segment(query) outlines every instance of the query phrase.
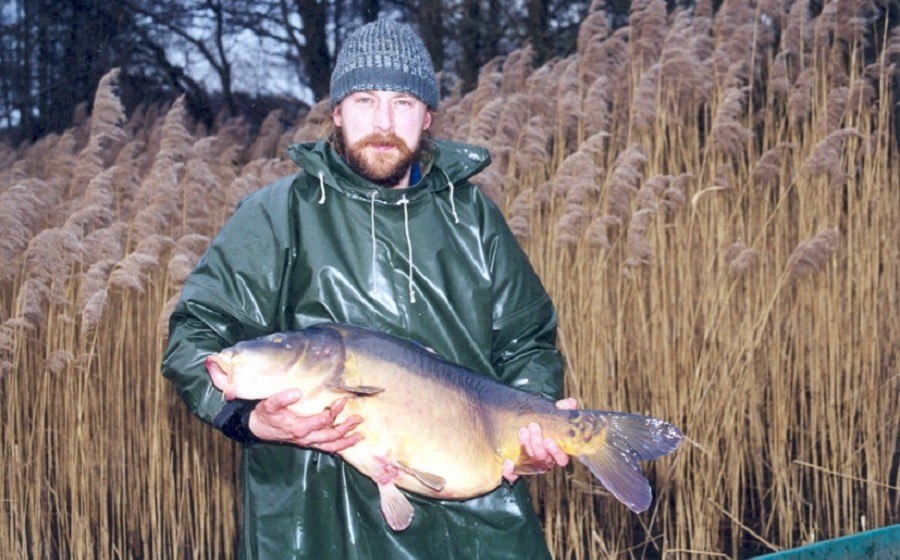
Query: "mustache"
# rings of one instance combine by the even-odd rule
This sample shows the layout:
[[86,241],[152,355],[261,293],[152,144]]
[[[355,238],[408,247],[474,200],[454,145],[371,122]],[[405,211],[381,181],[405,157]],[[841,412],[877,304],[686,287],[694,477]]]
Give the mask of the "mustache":
[[382,146],[389,145],[400,150],[403,154],[408,154],[412,151],[401,138],[392,133],[372,133],[356,142],[355,148],[362,148],[370,146]]

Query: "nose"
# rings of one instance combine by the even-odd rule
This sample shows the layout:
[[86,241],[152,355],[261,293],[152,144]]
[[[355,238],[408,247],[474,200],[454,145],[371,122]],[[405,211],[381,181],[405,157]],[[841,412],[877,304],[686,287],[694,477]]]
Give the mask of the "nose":
[[392,103],[382,102],[378,104],[375,112],[374,123],[375,128],[382,132],[390,132],[393,128],[393,116],[391,104]]

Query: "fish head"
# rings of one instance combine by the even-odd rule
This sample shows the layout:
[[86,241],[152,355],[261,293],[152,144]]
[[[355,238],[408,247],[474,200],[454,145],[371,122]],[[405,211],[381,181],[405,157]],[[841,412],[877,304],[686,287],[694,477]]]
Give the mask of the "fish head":
[[286,389],[299,388],[305,394],[340,374],[344,360],[343,346],[339,334],[311,330],[277,333],[239,343],[218,353],[207,356],[206,367],[214,386],[222,392],[227,400],[238,398],[250,400],[263,399]]

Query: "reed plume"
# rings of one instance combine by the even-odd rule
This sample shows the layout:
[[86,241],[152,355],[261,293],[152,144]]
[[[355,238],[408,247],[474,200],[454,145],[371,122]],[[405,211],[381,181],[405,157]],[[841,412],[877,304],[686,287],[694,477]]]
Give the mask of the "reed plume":
[[329,99],[323,99],[312,106],[309,111],[303,118],[300,125],[296,127],[292,140],[293,143],[298,143],[311,142],[321,138],[329,123],[331,112]]
[[116,263],[109,277],[110,286],[127,290],[133,290],[143,293],[151,272],[157,269],[164,256],[175,242],[169,237],[157,234],[150,234],[141,239],[134,251]]
[[590,247],[596,249],[600,249],[611,250],[618,231],[622,224],[622,220],[617,216],[607,214],[596,217],[592,220],[585,233],[586,244]]
[[474,91],[467,95],[470,99],[470,110],[472,115],[477,115],[485,105],[494,99],[499,93],[503,75],[501,69],[503,61],[503,57],[496,57],[484,65],[480,70],[477,85]]
[[812,152],[804,162],[803,168],[815,177],[826,175],[833,177],[839,177],[843,176],[841,169],[841,150],[846,139],[852,137],[859,137],[859,132],[854,128],[838,129],[832,132],[816,145]]
[[617,216],[624,222],[630,219],[632,211],[632,198],[637,193],[643,176],[642,171],[644,165],[648,160],[645,149],[639,144],[633,144],[618,155],[607,183],[607,189],[608,194],[607,203],[608,213]]
[[108,72],[101,79],[95,94],[90,123],[90,132],[87,144],[80,152],[77,165],[69,187],[68,197],[81,197],[91,180],[111,163],[128,136],[122,126],[126,120],[124,108],[116,92],[120,70],[116,68]]
[[748,274],[755,270],[759,263],[760,257],[760,253],[757,249],[749,248],[742,242],[736,242],[729,248],[724,257],[725,261],[728,265],[730,272],[738,276],[743,276]]
[[810,276],[822,270],[840,246],[841,236],[836,228],[824,228],[813,237],[800,242],[791,254],[787,263],[787,271],[790,278],[794,279]]
[[[75,302],[76,307],[81,313],[83,317],[83,329],[89,330],[97,325],[100,315],[97,309],[88,308],[88,302],[94,299],[93,306],[97,307],[99,303],[95,297],[97,293],[106,291],[110,273],[118,261],[114,259],[105,259],[94,262],[83,275]],[[99,304],[100,313],[103,306]]]
[[505,104],[505,99],[501,96],[486,102],[476,116],[469,131],[469,141],[478,144],[486,144],[493,136],[500,116]]
[[277,150],[280,144],[281,138],[285,128],[282,123],[283,115],[283,110],[276,109],[269,112],[261,125],[256,138],[249,150],[248,155],[248,159],[267,159],[279,156],[281,154]]
[[711,132],[711,143],[715,149],[728,159],[737,159],[744,153],[744,143],[752,137],[752,132],[739,121],[744,111],[744,101],[749,88],[729,89],[717,109]]
[[530,44],[526,44],[523,48],[515,50],[509,54],[503,62],[502,68],[501,85],[501,93],[506,96],[512,95],[521,91],[525,88],[526,80],[533,69],[534,55],[534,50]]
[[631,57],[640,69],[647,69],[658,61],[666,32],[667,15],[665,2],[661,0],[638,0],[631,3],[630,31]]

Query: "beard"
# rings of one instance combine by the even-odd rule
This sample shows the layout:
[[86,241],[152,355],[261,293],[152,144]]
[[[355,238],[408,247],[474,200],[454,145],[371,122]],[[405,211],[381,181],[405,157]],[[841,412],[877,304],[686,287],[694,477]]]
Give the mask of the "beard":
[[[385,134],[373,133],[348,146],[342,129],[338,128],[333,136],[336,151],[354,172],[371,182],[383,187],[391,188],[396,186],[406,175],[414,163],[419,160],[423,143],[421,139],[414,148],[410,148],[402,139],[392,133]],[[394,150],[383,152],[377,152],[374,147],[392,146]]]

